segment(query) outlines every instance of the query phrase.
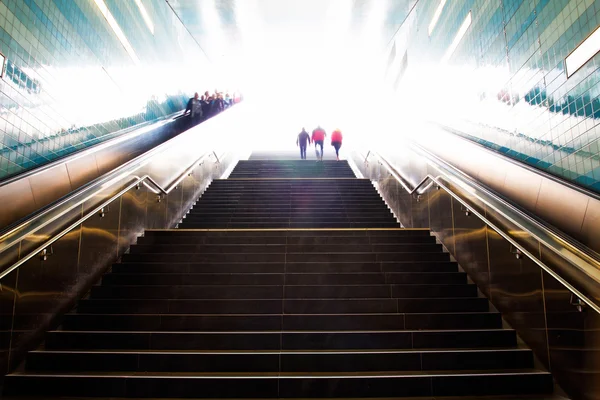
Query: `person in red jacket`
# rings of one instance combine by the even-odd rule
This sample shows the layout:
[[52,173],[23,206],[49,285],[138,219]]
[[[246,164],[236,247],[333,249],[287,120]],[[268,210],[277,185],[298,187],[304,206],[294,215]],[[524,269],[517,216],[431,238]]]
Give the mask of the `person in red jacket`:
[[[323,159],[323,147],[326,134],[325,130],[319,126],[312,132],[312,138],[311,138],[315,145],[315,149],[316,155],[318,160],[322,161]],[[318,146],[320,146],[320,154],[317,147]]]
[[332,133],[331,138],[331,145],[335,148],[337,160],[339,161],[339,151],[341,147],[342,143],[342,139],[343,139],[341,131],[337,129]]

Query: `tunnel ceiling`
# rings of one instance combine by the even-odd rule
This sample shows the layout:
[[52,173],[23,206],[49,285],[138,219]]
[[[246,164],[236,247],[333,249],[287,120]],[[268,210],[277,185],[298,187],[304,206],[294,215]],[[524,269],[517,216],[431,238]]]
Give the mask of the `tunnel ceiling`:
[[238,54],[254,40],[264,43],[270,40],[278,41],[282,45],[308,47],[332,33],[354,38],[359,37],[366,27],[376,31],[381,42],[387,42],[402,23],[416,0],[166,0],[172,9],[213,62]]

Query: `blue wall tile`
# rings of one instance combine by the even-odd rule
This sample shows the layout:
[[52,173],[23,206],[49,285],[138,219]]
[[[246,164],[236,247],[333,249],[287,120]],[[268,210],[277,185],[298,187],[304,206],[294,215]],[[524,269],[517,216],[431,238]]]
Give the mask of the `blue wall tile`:
[[[408,54],[409,66],[396,93],[400,102],[417,103],[413,98],[423,96],[414,90],[433,93],[436,104],[451,110],[452,118],[430,106],[432,113],[425,113],[429,119],[449,125],[462,135],[494,150],[587,188],[598,191],[600,174],[600,55],[596,55],[579,71],[567,79],[564,60],[582,41],[600,25],[600,0],[486,0],[448,1],[430,38],[427,28],[440,0],[420,0],[413,10],[414,14],[396,36],[409,39],[392,41],[396,54]],[[470,10],[472,14],[472,24],[446,65],[440,61]],[[439,79],[419,75],[420,69],[444,77]],[[419,81],[419,89],[404,83],[408,80]],[[430,68],[437,63],[437,70]],[[456,101],[458,91],[460,102]]]
[[[163,0],[142,0],[155,26],[153,35],[147,27],[134,1],[104,0],[134,51],[140,63],[134,62],[94,3],[88,0],[0,0],[0,51],[6,58],[4,74],[0,83],[0,180],[38,166],[111,137],[124,129],[154,120],[182,109],[191,93],[201,90],[211,82],[207,58]],[[188,80],[169,78],[168,72],[176,77],[187,76]],[[144,86],[140,76],[149,78]]]

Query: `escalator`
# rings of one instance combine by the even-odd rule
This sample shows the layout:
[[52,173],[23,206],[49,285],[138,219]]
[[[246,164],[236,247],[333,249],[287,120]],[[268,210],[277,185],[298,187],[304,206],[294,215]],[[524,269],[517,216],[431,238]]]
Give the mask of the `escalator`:
[[369,180],[353,178],[347,162],[320,162],[262,161],[240,162],[227,179],[213,181],[176,229],[148,230],[64,319],[59,329],[48,332],[44,347],[28,353],[23,368],[6,377],[5,394],[9,398],[39,397],[164,398],[266,398],[499,396],[548,395],[554,391],[552,376],[537,365],[533,352],[518,341],[516,331],[505,326],[501,317],[427,229],[402,229]]

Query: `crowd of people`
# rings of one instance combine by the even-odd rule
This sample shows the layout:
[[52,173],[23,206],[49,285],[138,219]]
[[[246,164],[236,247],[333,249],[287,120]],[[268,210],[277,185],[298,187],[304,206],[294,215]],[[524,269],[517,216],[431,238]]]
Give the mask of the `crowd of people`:
[[[324,152],[324,143],[327,135],[324,129],[320,126],[314,129],[311,136],[303,127],[297,138],[296,144],[300,147],[301,159],[306,159],[306,151],[309,144],[314,143],[315,147],[315,152],[317,157],[317,161],[322,161]],[[336,128],[331,135],[331,144],[335,149],[337,161],[339,161],[339,151],[342,145],[343,136],[340,130]]]
[[217,90],[211,95],[208,90],[201,96],[196,92],[193,97],[189,99],[184,115],[189,115],[190,119],[190,125],[195,125],[225,110],[242,101],[242,95],[236,92],[232,97],[227,91],[225,94]]

